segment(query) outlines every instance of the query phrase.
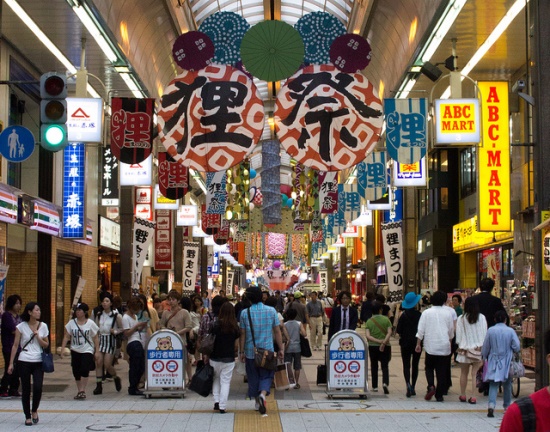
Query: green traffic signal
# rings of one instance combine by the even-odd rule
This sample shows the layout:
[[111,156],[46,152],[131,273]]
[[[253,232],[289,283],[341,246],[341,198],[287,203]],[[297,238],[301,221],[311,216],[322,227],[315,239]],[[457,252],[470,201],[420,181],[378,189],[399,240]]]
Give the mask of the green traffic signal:
[[49,72],[41,76],[40,81],[40,94],[41,98],[40,109],[41,135],[41,146],[47,150],[54,152],[61,150],[67,146],[68,142],[68,136],[66,123],[67,119],[67,84],[65,75],[54,72]]
[[54,152],[60,151],[66,147],[68,143],[67,136],[67,129],[65,125],[55,124],[46,124],[41,126],[41,146],[47,150]]

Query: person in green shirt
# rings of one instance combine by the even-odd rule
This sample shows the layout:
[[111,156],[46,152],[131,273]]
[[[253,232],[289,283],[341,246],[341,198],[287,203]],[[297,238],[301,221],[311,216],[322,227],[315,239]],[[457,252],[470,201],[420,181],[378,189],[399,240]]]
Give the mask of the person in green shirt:
[[382,377],[384,394],[389,394],[389,364],[391,357],[391,347],[389,342],[392,332],[392,324],[388,317],[381,314],[383,305],[377,301],[374,301],[372,307],[373,316],[367,320],[366,327],[366,337],[369,342],[368,350],[371,366],[372,392],[378,391],[378,365],[379,361],[382,371]]
[[452,297],[452,307],[454,308],[457,315],[457,318],[463,314],[463,309],[461,306],[462,302],[462,298],[460,294],[454,294]]

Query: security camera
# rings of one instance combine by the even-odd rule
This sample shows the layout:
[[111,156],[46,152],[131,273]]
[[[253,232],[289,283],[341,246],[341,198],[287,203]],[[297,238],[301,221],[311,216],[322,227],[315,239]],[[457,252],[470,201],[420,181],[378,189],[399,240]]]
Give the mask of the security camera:
[[517,80],[513,86],[512,89],[513,92],[521,92],[526,89],[526,84],[525,80]]

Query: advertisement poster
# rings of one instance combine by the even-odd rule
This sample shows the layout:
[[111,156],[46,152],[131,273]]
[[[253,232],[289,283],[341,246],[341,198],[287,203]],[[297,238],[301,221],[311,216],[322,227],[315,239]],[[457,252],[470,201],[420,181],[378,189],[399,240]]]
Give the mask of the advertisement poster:
[[164,329],[154,333],[149,340],[147,346],[147,371],[147,389],[179,388],[183,388],[184,382],[184,355],[182,339],[174,331]]
[[331,338],[329,348],[329,362],[327,374],[328,382],[331,388],[340,388],[344,389],[359,388],[363,388],[367,380],[367,354],[364,340],[357,332],[349,330],[342,330],[337,333]]

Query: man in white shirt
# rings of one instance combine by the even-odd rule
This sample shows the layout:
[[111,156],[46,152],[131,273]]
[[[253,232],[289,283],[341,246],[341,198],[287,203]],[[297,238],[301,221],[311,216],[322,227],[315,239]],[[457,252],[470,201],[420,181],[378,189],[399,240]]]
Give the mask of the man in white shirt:
[[[421,316],[418,326],[416,352],[420,353],[422,350],[422,340],[424,343],[424,348],[426,352],[425,359],[425,372],[428,385],[428,389],[425,399],[430,400],[435,394],[437,402],[443,402],[443,396],[447,389],[447,362],[451,352],[451,342],[454,335],[454,327],[452,315],[443,307],[447,298],[446,292],[438,291],[431,297],[432,307],[424,311]],[[437,381],[437,387],[434,383],[434,370]]]

